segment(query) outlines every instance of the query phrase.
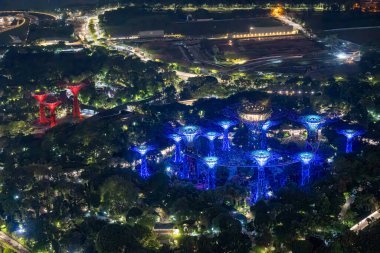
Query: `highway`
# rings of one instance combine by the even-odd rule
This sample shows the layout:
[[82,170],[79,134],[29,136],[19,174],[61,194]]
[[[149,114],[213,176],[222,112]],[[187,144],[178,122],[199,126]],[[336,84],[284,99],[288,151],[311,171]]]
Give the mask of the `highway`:
[[1,231],[0,232],[0,241],[11,248],[12,249],[19,253],[30,253],[30,251],[24,247],[24,246],[14,239],[5,233]]
[[361,231],[367,227],[370,223],[375,221],[376,220],[380,219],[380,214],[379,210],[377,210],[363,219],[359,222],[350,228],[350,230],[357,233]]

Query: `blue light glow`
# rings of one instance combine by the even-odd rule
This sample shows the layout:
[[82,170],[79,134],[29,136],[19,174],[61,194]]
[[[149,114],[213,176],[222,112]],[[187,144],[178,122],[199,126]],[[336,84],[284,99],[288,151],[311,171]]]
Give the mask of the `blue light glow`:
[[205,157],[204,160],[205,164],[209,167],[208,168],[212,169],[215,168],[216,164],[217,166],[218,161],[218,157],[212,156],[207,156],[209,157]]
[[358,131],[351,129],[343,129],[345,130],[341,130],[339,133],[343,134],[342,135],[346,136],[347,139],[351,139],[360,134],[360,131]]
[[206,132],[204,136],[211,141],[215,140],[217,138],[221,135],[220,133],[212,131],[208,132]]
[[302,152],[298,154],[298,157],[300,161],[304,164],[309,164],[314,157],[314,154],[310,152]]
[[219,121],[217,124],[225,130],[228,130],[231,126],[236,125],[236,122],[228,120],[222,120],[224,121]]
[[172,135],[167,136],[175,142],[178,143],[182,140],[182,136],[178,134],[170,134]]
[[324,118],[318,115],[308,115],[304,117],[303,116],[302,122],[306,124],[310,130],[316,131],[325,121]]
[[192,143],[197,135],[199,135],[200,131],[200,127],[193,125],[186,125],[188,126],[184,126],[179,129],[179,134],[183,135],[188,143]]
[[251,154],[252,158],[258,163],[258,165],[262,167],[265,166],[270,157],[271,157],[271,153],[269,151],[265,150],[254,150],[256,151],[252,151]]

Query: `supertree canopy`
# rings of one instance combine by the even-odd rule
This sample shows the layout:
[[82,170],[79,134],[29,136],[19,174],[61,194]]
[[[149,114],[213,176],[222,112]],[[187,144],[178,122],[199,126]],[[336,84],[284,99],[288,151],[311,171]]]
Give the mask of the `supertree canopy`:
[[173,162],[178,164],[183,162],[181,150],[181,146],[182,136],[178,134],[169,134],[171,135],[167,136],[175,142],[175,153],[173,157]]
[[253,160],[255,160],[258,165],[258,174],[256,186],[256,192],[254,195],[252,191],[252,195],[251,200],[253,203],[265,197],[266,193],[266,189],[267,187],[265,181],[265,166],[272,155],[270,151],[264,150],[254,150],[256,151],[252,151],[250,155]]
[[148,152],[154,149],[153,146],[147,145],[140,145],[132,148],[133,150],[134,151],[140,154],[141,158],[140,176],[143,178],[148,178],[150,175],[147,165],[147,158],[146,156]]
[[61,103],[62,102],[55,97],[51,96],[50,96],[48,97],[47,97],[44,104],[45,104],[45,106],[49,108],[50,112],[50,126],[53,127],[56,125],[56,118],[55,111],[56,107],[60,105]]
[[215,146],[214,142],[216,138],[217,138],[222,135],[221,134],[217,132],[213,131],[209,131],[204,134],[204,137],[208,139],[209,143],[209,155],[211,156],[215,155]]
[[271,110],[266,102],[255,103],[243,102],[240,107],[237,111],[239,118],[247,127],[249,131],[249,135],[248,142],[250,148],[259,148],[260,144],[258,142],[262,136],[260,136],[262,129],[263,124],[270,118],[272,114],[272,110]]
[[315,156],[313,153],[309,152],[302,152],[297,155],[298,160],[302,163],[301,172],[301,181],[300,183],[302,186],[309,182],[310,178],[310,164],[312,160],[313,160]]
[[185,125],[187,126],[180,127],[178,131],[179,134],[183,136],[184,136],[184,140],[185,140],[188,146],[192,146],[195,139],[201,132],[201,130],[199,126],[191,125]]
[[81,116],[80,109],[80,105],[78,97],[79,95],[80,90],[85,86],[83,83],[79,83],[75,84],[71,84],[66,87],[73,93],[74,100],[73,98],[73,118],[80,118]]
[[229,151],[230,149],[230,142],[228,137],[229,133],[229,129],[233,126],[237,124],[235,121],[227,120],[223,120],[216,123],[219,125],[222,129],[223,127],[223,141],[222,150],[225,151]]
[[325,118],[321,116],[317,115],[308,115],[300,117],[300,121],[306,128],[308,132],[308,138],[318,138],[318,131],[326,122]]
[[343,135],[345,136],[347,140],[346,141],[346,147],[345,152],[347,153],[351,153],[352,151],[352,143],[354,138],[363,134],[364,132],[363,130],[347,129],[341,129],[343,130],[339,130],[338,133]]
[[215,189],[216,185],[215,181],[215,177],[216,171],[215,173],[215,168],[218,163],[218,157],[212,156],[208,156],[204,158],[204,162],[207,166],[209,169],[208,174],[207,172],[208,177],[207,184],[208,184],[207,188],[210,189]]
[[48,95],[48,94],[42,91],[40,91],[32,93],[32,96],[38,101],[39,105],[39,123],[41,124],[45,124],[49,123],[49,121],[46,117],[45,110],[45,101]]

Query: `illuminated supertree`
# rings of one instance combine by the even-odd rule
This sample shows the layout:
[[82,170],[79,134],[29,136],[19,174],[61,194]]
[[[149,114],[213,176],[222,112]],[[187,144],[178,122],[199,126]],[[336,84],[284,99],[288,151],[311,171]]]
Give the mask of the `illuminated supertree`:
[[261,149],[266,149],[267,143],[266,145],[267,137],[267,132],[270,128],[279,124],[279,121],[267,120],[266,122],[262,124],[261,131],[262,135],[261,142]]
[[243,102],[237,112],[240,119],[244,124],[248,127],[249,133],[248,143],[250,148],[259,148],[259,139],[261,138],[260,133],[261,133],[263,124],[271,117],[272,111],[266,103],[254,103],[254,104],[247,102]]
[[134,146],[133,149],[134,151],[140,154],[141,158],[140,175],[143,178],[148,178],[150,175],[147,164],[147,153],[155,148],[151,147],[153,146],[145,145]]
[[317,115],[305,115],[307,116],[302,116],[299,118],[299,122],[303,124],[305,127],[307,131],[307,143],[311,148],[314,153],[318,148],[318,145],[316,145],[318,142],[318,132],[321,127],[325,124],[326,124],[326,120],[324,117]]
[[302,186],[309,182],[310,178],[310,164],[311,162],[314,158],[314,154],[310,152],[302,152],[297,155],[298,160],[302,163],[301,172],[301,178],[300,183]]
[[365,132],[362,130],[347,129],[343,129],[339,131],[338,132],[338,133],[344,135],[346,138],[346,147],[345,152],[348,153],[352,153],[352,143],[354,138],[363,134]]
[[265,197],[266,193],[265,173],[265,166],[272,155],[270,151],[264,150],[254,150],[256,151],[252,151],[250,155],[253,160],[257,162],[258,168],[258,174],[256,188],[256,192],[254,195],[252,192],[252,203],[254,203],[261,199]]
[[204,162],[207,166],[209,169],[208,174],[207,189],[215,189],[216,185],[216,174],[215,167],[217,166],[218,162],[218,157],[212,156],[208,156],[204,158]]
[[56,107],[60,105],[61,103],[62,102],[55,97],[50,96],[48,97],[47,97],[44,104],[45,104],[45,106],[49,108],[50,112],[50,127],[54,127],[56,124],[56,118],[55,111]]
[[32,93],[32,96],[38,101],[39,105],[39,123],[41,124],[45,124],[49,123],[49,121],[46,117],[45,110],[45,103],[44,103],[48,94],[44,92],[34,92],[36,93]]
[[225,120],[217,122],[218,125],[223,128],[223,139],[222,150],[225,151],[229,151],[230,149],[230,141],[228,137],[229,133],[229,129],[233,126],[237,124],[236,122],[228,120]]
[[78,97],[80,90],[85,86],[83,83],[79,83],[77,84],[72,84],[67,86],[67,87],[73,94],[73,118],[81,118],[80,107],[80,105]]
[[219,137],[220,135],[221,137],[221,134],[217,132],[211,131],[207,132],[203,135],[203,136],[208,139],[209,143],[209,156],[214,156],[215,154],[215,142],[214,144],[215,139]]
[[184,137],[184,141],[185,140],[188,147],[192,147],[194,143],[194,141],[198,136],[201,132],[201,130],[199,126],[191,125],[185,125],[187,126],[180,127],[178,131],[178,133]]
[[170,134],[168,137],[174,141],[175,145],[175,153],[173,157],[173,161],[174,163],[179,164],[183,162],[181,150],[181,146],[182,136],[178,134]]

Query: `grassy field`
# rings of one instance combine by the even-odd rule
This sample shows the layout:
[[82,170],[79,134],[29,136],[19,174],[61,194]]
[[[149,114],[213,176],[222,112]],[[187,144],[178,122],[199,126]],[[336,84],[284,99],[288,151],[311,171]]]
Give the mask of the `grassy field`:
[[164,30],[166,34],[181,34],[189,36],[203,36],[216,35],[230,33],[237,33],[248,32],[251,26],[261,27],[276,26],[282,25],[281,23],[274,19],[270,18],[254,18],[234,20],[223,20],[199,22],[171,22],[160,16],[153,16],[148,18],[143,18],[132,21],[126,25],[114,26],[106,26],[105,28],[106,32],[113,36],[133,35],[138,33],[139,31],[154,30]]
[[[253,11],[225,12],[219,13],[209,12],[205,10],[200,10],[190,13],[167,11],[154,11],[149,9],[135,8],[130,8],[126,9],[121,9],[105,13],[100,19],[102,25],[108,34],[115,36],[136,35],[139,31],[156,30],[164,30],[166,34],[181,34],[189,36],[202,36],[217,35],[236,32],[248,32],[251,26],[263,27],[274,26],[281,26],[280,22],[270,17],[266,16],[266,13],[257,13]],[[196,21],[186,22],[186,18],[188,14],[192,15],[193,20],[202,19],[212,19],[209,21]]]

